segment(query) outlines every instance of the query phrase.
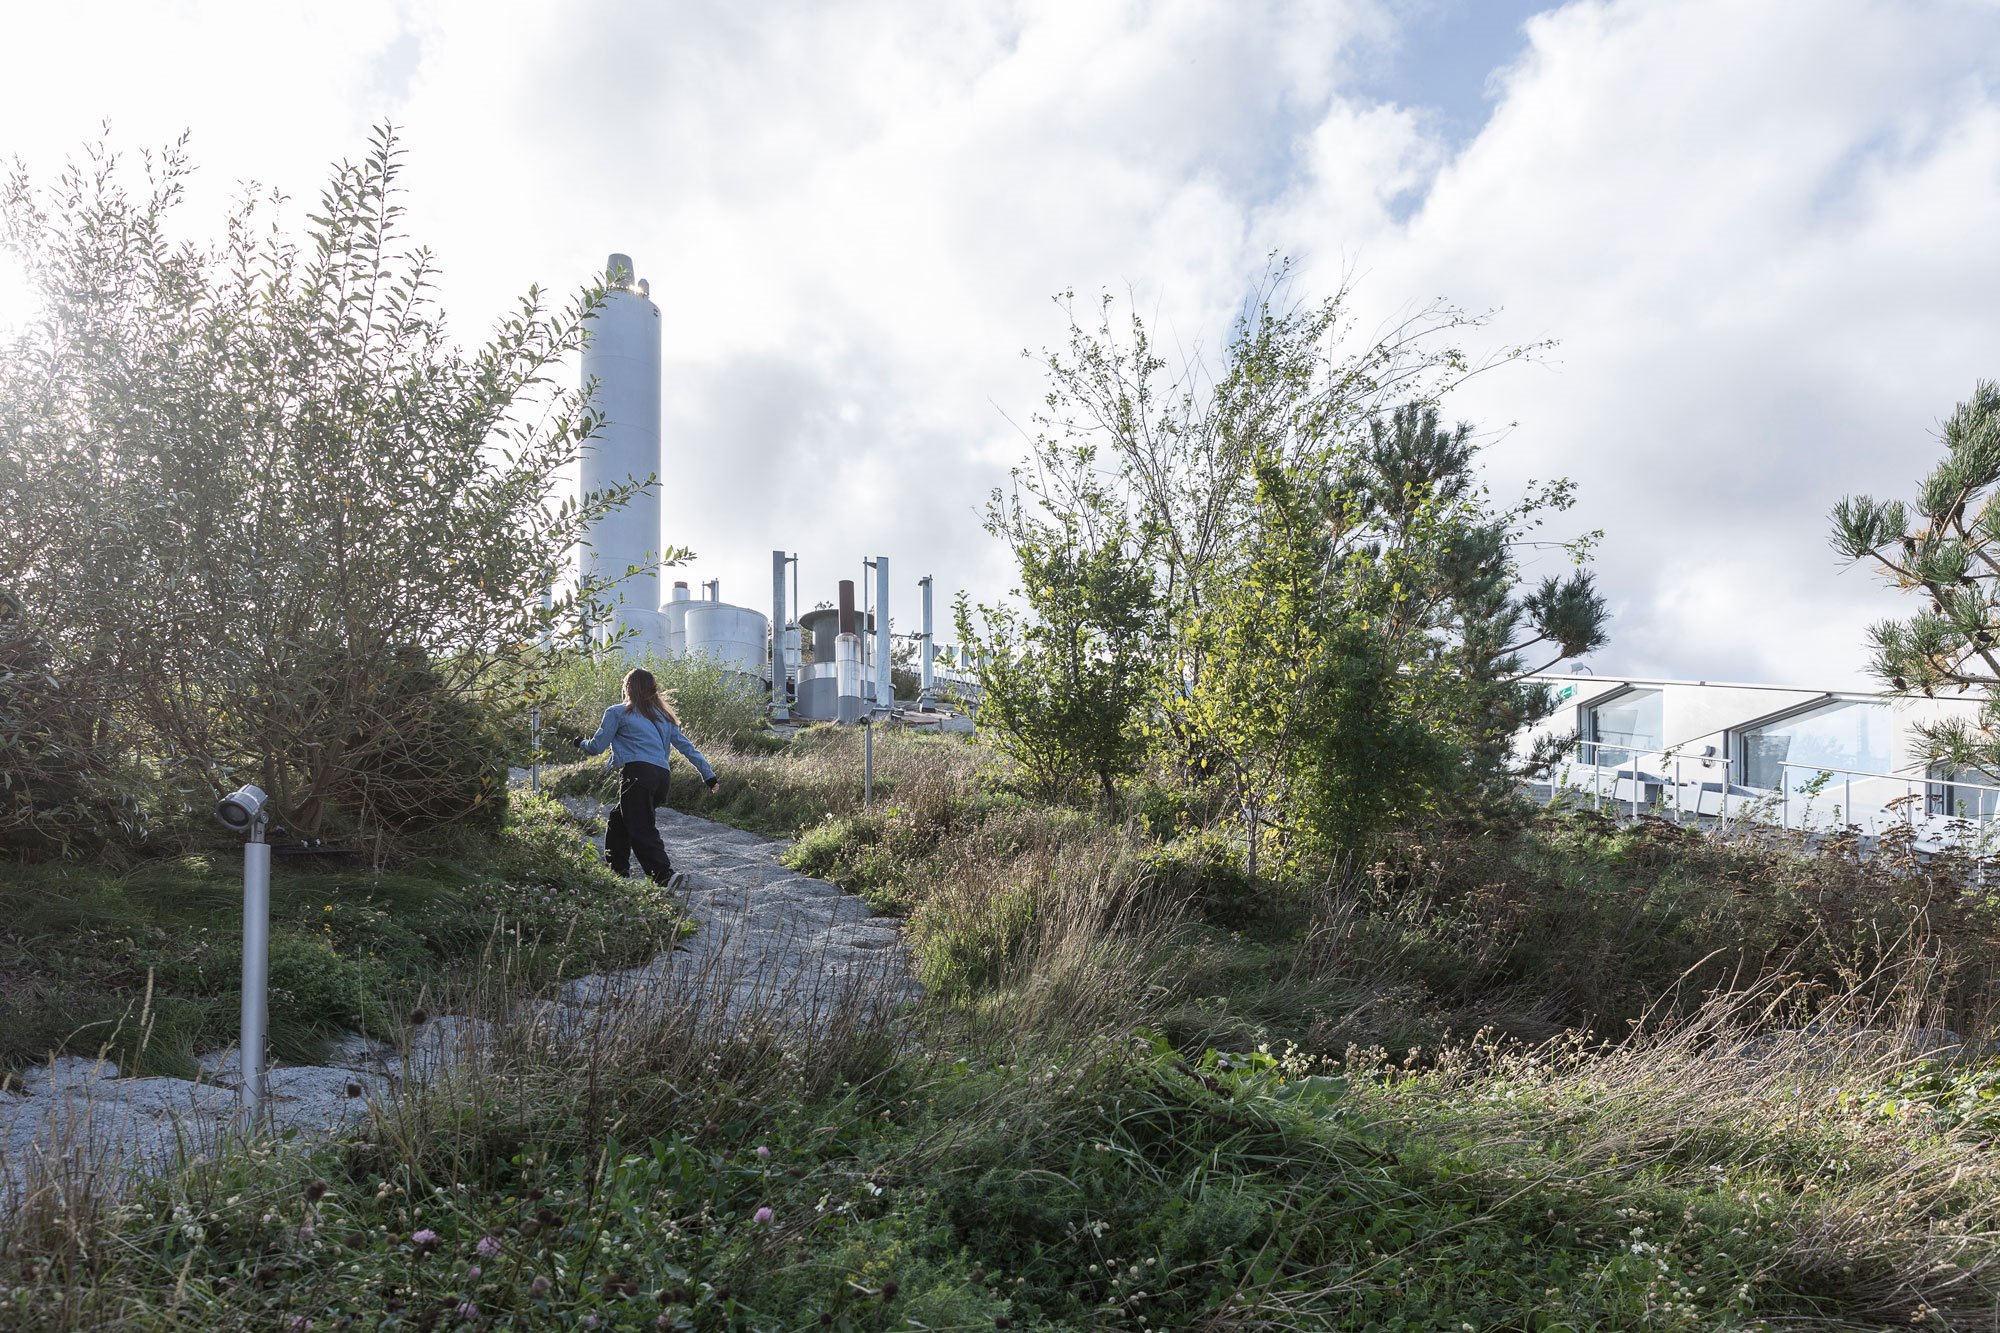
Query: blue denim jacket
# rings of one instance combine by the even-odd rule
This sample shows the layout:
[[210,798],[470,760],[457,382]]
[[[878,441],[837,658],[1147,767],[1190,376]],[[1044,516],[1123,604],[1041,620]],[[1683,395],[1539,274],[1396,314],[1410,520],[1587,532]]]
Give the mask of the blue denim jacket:
[[665,769],[669,763],[669,748],[679,750],[696,768],[705,782],[714,780],[715,775],[711,765],[674,722],[663,718],[655,720],[621,703],[609,707],[595,736],[583,742],[581,747],[586,753],[595,755],[610,749],[614,766],[643,761]]

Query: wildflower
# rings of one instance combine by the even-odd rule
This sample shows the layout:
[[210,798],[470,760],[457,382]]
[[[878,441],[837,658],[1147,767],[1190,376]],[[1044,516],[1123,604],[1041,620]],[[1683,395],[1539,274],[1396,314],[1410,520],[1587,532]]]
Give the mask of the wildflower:
[[468,1300],[460,1303],[455,1307],[455,1314],[462,1321],[471,1322],[477,1319],[479,1315],[478,1306],[472,1301]]
[[594,1314],[586,1314],[581,1321],[581,1326],[585,1328],[596,1328],[598,1325],[598,1317]]
[[314,1326],[314,1321],[303,1316],[294,1315],[288,1318],[284,1326],[285,1333],[310,1333]]
[[466,1275],[467,1281],[476,1281],[481,1275],[482,1270],[479,1265],[475,1264],[469,1266]]
[[530,1284],[529,1291],[531,1296],[539,1298],[547,1294],[550,1284],[546,1277],[537,1275]]
[[476,1248],[479,1256],[488,1259],[498,1257],[501,1252],[501,1242],[493,1236],[484,1236],[478,1243]]
[[427,1254],[436,1248],[439,1242],[438,1234],[434,1230],[427,1228],[416,1230],[410,1237],[412,1243],[417,1249],[420,1254]]
[[768,1146],[759,1145],[755,1150],[757,1157],[762,1160],[768,1160],[771,1155],[771,1151]]
[[309,1203],[315,1203],[326,1194],[328,1187],[325,1181],[316,1179],[309,1182],[304,1188],[303,1192],[305,1200]]
[[760,1224],[770,1223],[773,1219],[774,1214],[771,1208],[765,1206],[757,1209],[753,1217],[753,1221]]

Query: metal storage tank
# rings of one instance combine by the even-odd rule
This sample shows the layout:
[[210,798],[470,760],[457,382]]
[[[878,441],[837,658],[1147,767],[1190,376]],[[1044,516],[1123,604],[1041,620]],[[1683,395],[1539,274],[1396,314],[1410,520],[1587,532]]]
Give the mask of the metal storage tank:
[[673,585],[671,599],[661,605],[663,625],[663,655],[669,657],[685,656],[686,650],[685,618],[689,610],[700,604],[692,600],[687,583],[681,580]]
[[767,617],[758,611],[716,602],[692,602],[685,616],[685,650],[688,657],[706,657],[741,673],[761,679],[768,659]]
[[[578,473],[579,496],[652,478],[661,468],[661,314],[636,278],[629,256],[613,253],[607,262],[607,291],[603,305],[592,316],[582,358],[582,380],[603,420],[599,430],[582,448]],[[656,561],[661,545],[661,503],[656,484],[634,495],[624,506],[596,521],[580,552],[583,572],[607,579],[621,579],[632,565],[644,569],[619,586],[613,628],[631,628],[641,635],[635,650],[667,651],[668,645],[659,613],[661,600]]]

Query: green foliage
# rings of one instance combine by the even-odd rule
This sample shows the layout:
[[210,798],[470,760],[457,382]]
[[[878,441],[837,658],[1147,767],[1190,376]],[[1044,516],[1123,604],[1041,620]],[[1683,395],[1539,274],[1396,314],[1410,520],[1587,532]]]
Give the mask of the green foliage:
[[1270,912],[1274,902],[1269,886],[1258,882],[1245,868],[1240,849],[1214,830],[1187,834],[1147,852],[1140,861],[1144,874],[1173,903],[1192,903],[1204,921],[1223,928],[1239,928]]
[[[678,939],[686,918],[655,885],[612,877],[560,807],[549,799],[520,798],[496,831],[454,828],[413,841],[400,864],[381,870],[278,864],[273,875],[271,987],[273,1050],[286,1060],[316,1059],[322,1039],[353,1029],[388,1036],[415,1007],[445,1001],[480,961],[504,970],[513,984],[529,988],[588,966],[640,963]],[[235,1035],[240,974],[241,869],[237,858],[195,856],[145,862],[125,873],[61,863],[26,868],[0,885],[0,1065],[19,1066],[56,1053],[89,1054],[106,1049],[128,1070],[189,1075],[196,1056],[226,1045]]]
[[1872,563],[1890,586],[1923,597],[1928,604],[1906,620],[1884,620],[1870,627],[1873,673],[1896,693],[1934,697],[1942,690],[1973,690],[1985,702],[1975,725],[1958,719],[1918,727],[1927,761],[1954,771],[2000,771],[2000,708],[1991,695],[2000,678],[2000,482],[2000,385],[1980,380],[1969,400],[1958,405],[1943,427],[1946,455],[1920,483],[1915,505],[1863,496],[1842,497],[1831,513],[1831,545],[1847,561]]
[[614,651],[599,654],[565,653],[553,659],[546,674],[548,695],[542,719],[545,754],[559,761],[574,758],[575,751],[564,744],[566,736],[595,734],[605,709],[621,700],[621,679],[633,666],[651,670],[690,739],[701,749],[712,745],[753,746],[768,729],[768,707],[761,684],[730,668],[700,657],[630,659]]
[[1116,524],[1097,530],[1072,510],[1044,520],[1017,497],[1009,500],[996,493],[989,509],[988,530],[1007,539],[1018,563],[1025,616],[1004,605],[980,607],[984,631],[977,630],[963,594],[956,607],[958,633],[978,651],[979,723],[1026,777],[1035,793],[1054,799],[1070,797],[1079,781],[1095,776],[1107,808],[1116,808],[1118,781],[1134,773],[1146,750],[1142,711],[1159,687],[1154,635],[1157,606],[1149,555],[1128,530]]
[[[1514,1055],[1474,1049],[1439,1071],[1412,1072],[1355,1061],[1340,1070],[1272,1051],[1183,1055],[1143,1032],[1080,1057],[1038,1047],[1004,1058],[833,1053],[856,1077],[843,1081],[743,1043],[712,1053],[730,1072],[696,1080],[541,1056],[502,1100],[439,1106],[440,1126],[478,1110],[478,1139],[362,1143],[300,1159],[241,1160],[150,1186],[91,1244],[52,1255],[44,1280],[9,1282],[7,1313],[29,1327],[86,1327],[108,1311],[157,1311],[225,1330],[289,1320],[619,1327],[1046,1328],[1202,1327],[1751,1329],[1777,1327],[1977,1326],[1995,1287],[1985,1190],[1955,1183],[1972,1158],[1861,1099],[1815,1088],[1775,1116],[1746,1116],[1740,1072],[1664,1050],[1660,1072],[1566,1047]],[[1928,1213],[1902,1224],[1871,1211],[1895,1182],[1920,1193]]]
[[535,696],[540,639],[585,634],[602,615],[598,580],[539,604],[589,523],[628,499],[635,486],[553,505],[547,498],[599,423],[576,391],[552,388],[551,378],[582,343],[595,293],[555,310],[533,289],[481,347],[463,352],[447,338],[431,255],[403,234],[399,147],[384,128],[362,162],[337,167],[297,247],[251,195],[231,213],[223,239],[207,246],[170,234],[191,167],[180,144],[147,159],[142,191],[132,195],[117,156],[98,148],[44,189],[18,171],[0,189],[0,235],[38,294],[41,313],[0,350],[0,566],[47,647],[47,670],[101,720],[92,742],[120,762],[143,762],[194,809],[241,780],[270,790],[280,822],[305,834],[350,820],[401,827],[492,813],[488,749],[446,740],[472,715],[503,716]]
[[[1586,571],[1524,587],[1514,553],[1547,516],[1571,505],[1568,482],[1535,488],[1515,507],[1495,508],[1479,483],[1470,425],[1440,429],[1437,399],[1479,368],[1443,339],[1479,321],[1446,306],[1430,307],[1378,343],[1353,346],[1346,291],[1318,303],[1290,303],[1282,265],[1233,327],[1216,377],[1197,359],[1171,369],[1138,316],[1114,329],[1110,297],[1091,329],[1071,317],[1067,348],[1043,357],[1051,388],[1012,496],[996,496],[988,527],[1008,541],[1022,575],[1023,611],[983,607],[988,646],[980,720],[1046,794],[1089,769],[1106,791],[1144,767],[1185,787],[1185,808],[1238,827],[1254,874],[1267,855],[1283,870],[1365,849],[1381,831],[1449,798],[1489,805],[1512,800],[1519,773],[1511,749],[1520,729],[1551,714],[1553,699],[1528,676],[1604,642],[1605,607]],[[1107,759],[1091,759],[1075,736],[1091,737]],[[1580,561],[1592,538],[1567,544]]]
[[90,847],[114,829],[136,836],[143,826],[144,811],[138,799],[139,775],[117,760],[118,745],[110,742],[120,714],[112,700],[92,694],[90,686],[102,683],[65,681],[56,672],[48,642],[26,621],[17,598],[0,588],[0,851],[58,854],[75,846]]

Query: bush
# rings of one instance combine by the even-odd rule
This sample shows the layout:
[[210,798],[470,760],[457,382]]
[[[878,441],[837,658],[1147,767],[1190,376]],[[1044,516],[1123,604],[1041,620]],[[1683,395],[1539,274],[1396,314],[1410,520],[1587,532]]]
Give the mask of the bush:
[[574,755],[564,747],[566,736],[595,734],[606,708],[620,701],[623,674],[635,666],[652,671],[680,719],[682,728],[698,748],[717,746],[751,747],[768,727],[768,702],[760,682],[706,658],[661,658],[649,655],[636,662],[614,652],[600,655],[568,654],[556,664],[549,677],[550,702],[543,711],[544,752],[559,759]]
[[1145,874],[1168,902],[1191,904],[1207,922],[1225,928],[1239,928],[1270,908],[1271,900],[1263,885],[1246,871],[1241,853],[1219,829],[1188,834],[1144,853],[1141,863]]
[[111,738],[114,714],[88,678],[65,678],[56,672],[48,643],[27,622],[17,599],[0,589],[0,850],[59,854],[74,846],[90,848],[112,833],[137,834],[142,826],[132,776],[119,765],[119,745]]

